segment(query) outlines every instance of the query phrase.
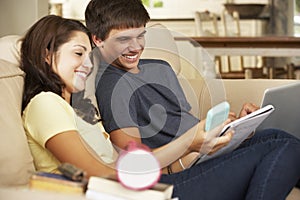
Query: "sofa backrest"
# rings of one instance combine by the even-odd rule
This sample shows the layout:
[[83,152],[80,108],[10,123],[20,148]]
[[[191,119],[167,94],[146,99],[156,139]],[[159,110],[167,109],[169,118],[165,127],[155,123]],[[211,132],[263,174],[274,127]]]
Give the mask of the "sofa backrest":
[[26,137],[21,118],[21,107],[23,88],[23,82],[24,72],[19,67],[19,47],[18,36],[9,36],[7,37],[0,38],[0,48],[1,52],[0,57],[0,89],[1,93],[0,98],[0,138],[1,136],[0,145],[0,186],[17,186],[26,185],[32,172],[34,172],[33,160],[28,146]]
[[1,51],[0,58],[9,62],[16,65],[19,65],[20,58],[19,53],[20,48],[21,44],[20,37],[19,35],[6,35],[8,36],[1,37],[0,40],[0,49]]

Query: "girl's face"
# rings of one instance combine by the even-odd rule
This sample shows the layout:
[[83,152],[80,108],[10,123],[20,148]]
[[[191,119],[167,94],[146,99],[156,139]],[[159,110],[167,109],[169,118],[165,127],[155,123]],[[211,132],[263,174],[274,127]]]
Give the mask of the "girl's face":
[[61,78],[64,82],[67,88],[64,88],[64,92],[69,94],[81,91],[85,89],[85,85],[87,77],[90,73],[92,69],[92,65],[91,61],[89,57],[89,53],[91,52],[91,47],[89,37],[83,32],[77,31],[72,34],[72,36],[68,42],[61,45],[56,53],[53,57],[53,66],[52,64],[53,69]]

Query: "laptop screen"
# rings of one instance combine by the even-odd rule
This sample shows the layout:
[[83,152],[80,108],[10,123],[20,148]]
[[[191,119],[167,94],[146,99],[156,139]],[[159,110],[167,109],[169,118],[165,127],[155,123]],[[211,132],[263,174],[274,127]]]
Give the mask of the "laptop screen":
[[264,106],[269,104],[273,105],[275,109],[268,118],[264,120],[256,130],[260,130],[268,128],[275,128],[283,130],[299,138],[300,138],[300,82],[295,82],[297,83],[293,83],[277,87],[267,89],[265,91],[261,106]]

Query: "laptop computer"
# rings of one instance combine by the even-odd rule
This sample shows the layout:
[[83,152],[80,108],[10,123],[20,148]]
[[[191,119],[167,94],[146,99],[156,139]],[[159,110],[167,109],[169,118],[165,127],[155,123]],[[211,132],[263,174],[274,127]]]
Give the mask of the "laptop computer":
[[283,130],[299,138],[300,138],[300,82],[296,82],[298,83],[293,83],[277,87],[270,88],[265,90],[263,99],[261,105],[262,107],[270,104],[274,106],[275,110],[258,126],[256,130],[260,130],[268,128],[275,128]]

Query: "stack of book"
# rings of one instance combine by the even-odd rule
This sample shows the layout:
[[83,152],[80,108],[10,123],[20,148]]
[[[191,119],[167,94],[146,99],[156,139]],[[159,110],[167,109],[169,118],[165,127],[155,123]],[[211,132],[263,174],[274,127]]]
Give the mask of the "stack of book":
[[70,194],[77,194],[84,195],[86,199],[91,200],[172,200],[173,185],[166,184],[160,183],[155,184],[152,188],[144,190],[134,190],[126,188],[120,183],[115,180],[99,177],[94,176],[90,177],[88,181],[75,181],[70,179],[63,175],[59,174],[50,173],[42,172],[37,172],[31,176],[29,183],[29,188],[33,190],[33,189]]

